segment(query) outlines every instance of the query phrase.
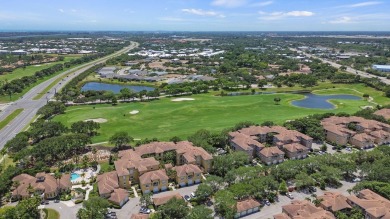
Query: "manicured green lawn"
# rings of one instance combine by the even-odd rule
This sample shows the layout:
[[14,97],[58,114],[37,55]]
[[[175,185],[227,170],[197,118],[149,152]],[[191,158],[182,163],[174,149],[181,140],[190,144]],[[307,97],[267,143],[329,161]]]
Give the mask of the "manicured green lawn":
[[47,208],[44,209],[44,210],[46,214],[46,215],[45,219],[59,219],[60,217],[59,212],[53,209]]
[[4,75],[0,75],[0,79],[1,81],[5,81],[6,80],[11,81],[15,79],[21,78],[25,76],[29,76],[33,75],[36,71],[40,71],[40,70],[48,68],[57,64],[61,64],[70,60],[73,59],[80,58],[77,56],[66,56],[65,58],[64,56],[64,61],[53,62],[51,63],[46,63],[38,65],[33,65],[27,66],[24,70],[23,68],[19,68],[15,69],[12,73],[8,73]]
[[7,116],[4,120],[0,121],[0,130],[2,129],[10,122],[16,117],[24,110],[22,109],[16,109],[16,110]]
[[[192,101],[172,102],[170,98],[163,98],[160,100],[149,102],[120,104],[116,106],[107,105],[94,105],[68,107],[66,113],[58,116],[53,119],[56,121],[60,121],[69,126],[74,122],[87,119],[102,118],[109,120],[101,124],[100,135],[93,138],[93,142],[100,142],[107,141],[112,134],[118,131],[127,131],[130,135],[136,139],[151,138],[156,137],[161,140],[168,140],[174,136],[185,138],[200,129],[207,129],[213,131],[219,131],[225,128],[231,127],[239,122],[246,121],[251,121],[258,123],[270,120],[282,125],[287,120],[299,118],[315,113],[336,112],[343,112],[352,113],[360,110],[362,106],[371,105],[366,100],[332,100],[330,101],[338,107],[333,110],[322,110],[308,109],[296,107],[289,104],[293,100],[300,99],[304,97],[303,95],[293,94],[277,94],[225,97],[219,97],[207,94],[189,96],[196,99]],[[275,97],[280,97],[282,100],[279,105],[275,105],[274,100]],[[133,115],[128,113],[133,110],[139,110],[139,114]],[[347,91],[341,90],[341,94],[346,93]],[[374,90],[370,88],[373,95],[374,97]],[[390,99],[386,99],[387,103],[390,103]],[[343,87],[349,88],[347,84]],[[325,91],[318,91],[325,94]],[[331,94],[335,93],[332,89]],[[381,100],[382,105],[385,102]]]

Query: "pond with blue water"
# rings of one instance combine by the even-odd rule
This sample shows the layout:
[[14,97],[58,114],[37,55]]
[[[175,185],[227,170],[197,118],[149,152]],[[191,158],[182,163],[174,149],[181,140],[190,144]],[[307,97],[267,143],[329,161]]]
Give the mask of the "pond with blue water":
[[305,93],[307,94],[302,94],[306,97],[304,99],[292,101],[291,104],[298,107],[308,108],[315,109],[335,109],[336,107],[335,105],[328,101],[333,99],[336,100],[360,100],[363,98],[353,95],[347,95],[343,94],[339,95],[318,95],[310,93]]
[[118,93],[120,93],[120,90],[124,88],[127,88],[135,92],[139,92],[143,90],[150,91],[152,91],[156,89],[153,87],[148,86],[128,85],[114,84],[95,82],[89,82],[87,83],[82,86],[81,91],[86,91],[90,90],[97,91],[111,91],[117,94]]

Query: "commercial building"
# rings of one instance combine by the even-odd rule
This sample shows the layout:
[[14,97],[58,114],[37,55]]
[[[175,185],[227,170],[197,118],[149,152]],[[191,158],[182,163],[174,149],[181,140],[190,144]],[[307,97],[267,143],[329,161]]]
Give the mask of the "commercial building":
[[375,70],[382,72],[390,72],[390,65],[372,65],[372,68]]

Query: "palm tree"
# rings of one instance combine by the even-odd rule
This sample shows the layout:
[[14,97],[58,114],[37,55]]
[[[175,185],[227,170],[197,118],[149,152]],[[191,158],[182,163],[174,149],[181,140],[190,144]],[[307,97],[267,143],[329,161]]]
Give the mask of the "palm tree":
[[98,161],[96,159],[97,150],[94,146],[92,149],[93,159],[94,161]]
[[61,179],[62,175],[59,171],[56,171],[54,174],[54,178],[56,179],[57,185],[57,190],[58,194],[59,194],[61,190],[60,189],[59,183],[59,179]]

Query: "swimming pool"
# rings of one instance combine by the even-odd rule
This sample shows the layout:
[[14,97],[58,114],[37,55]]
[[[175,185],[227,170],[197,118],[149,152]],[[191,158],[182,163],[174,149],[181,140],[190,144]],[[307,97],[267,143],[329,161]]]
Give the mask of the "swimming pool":
[[79,178],[81,176],[79,174],[75,173],[71,173],[71,181],[73,181]]

